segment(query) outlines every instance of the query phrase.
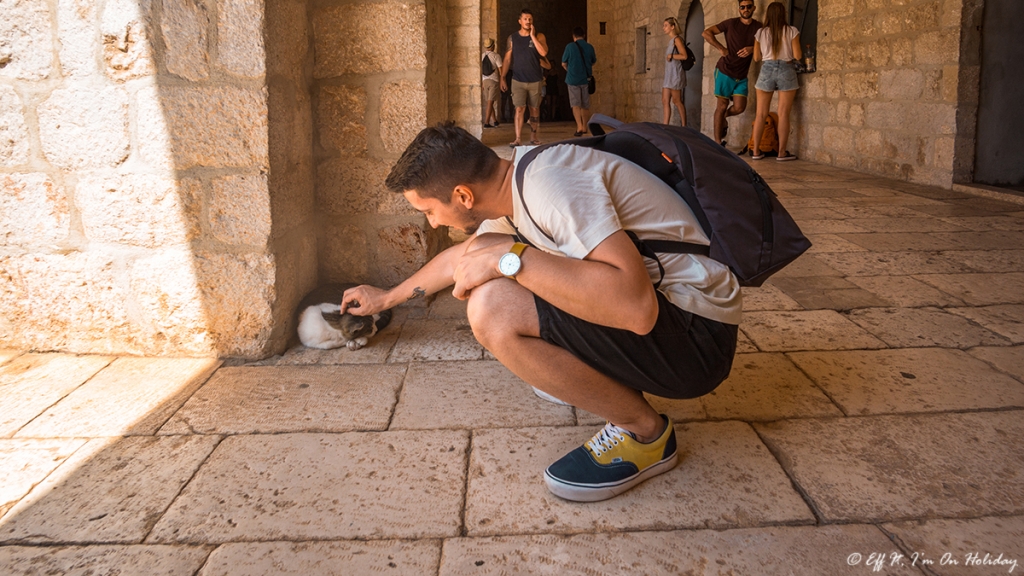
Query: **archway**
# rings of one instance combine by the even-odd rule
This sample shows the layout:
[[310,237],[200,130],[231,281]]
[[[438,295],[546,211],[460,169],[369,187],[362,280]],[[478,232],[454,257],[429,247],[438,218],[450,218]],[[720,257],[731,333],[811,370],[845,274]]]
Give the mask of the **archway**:
[[694,66],[686,72],[687,82],[684,94],[684,102],[686,107],[687,125],[697,130],[701,130],[701,112],[702,108],[704,41],[701,35],[705,27],[704,10],[700,0],[693,0],[686,15],[684,36],[686,42],[695,55]]

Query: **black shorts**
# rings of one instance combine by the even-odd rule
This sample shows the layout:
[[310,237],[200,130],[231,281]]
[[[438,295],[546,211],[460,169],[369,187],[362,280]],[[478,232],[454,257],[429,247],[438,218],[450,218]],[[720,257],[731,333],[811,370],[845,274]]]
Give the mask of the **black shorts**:
[[658,319],[653,330],[642,337],[630,331],[603,326],[584,321],[556,308],[539,297],[534,296],[540,324],[540,336],[545,341],[565,349],[594,369],[631,388],[662,397],[679,399],[700,397],[714,390],[729,374],[736,349],[738,326],[707,319],[679,308],[669,302],[662,293],[657,292],[659,307]]

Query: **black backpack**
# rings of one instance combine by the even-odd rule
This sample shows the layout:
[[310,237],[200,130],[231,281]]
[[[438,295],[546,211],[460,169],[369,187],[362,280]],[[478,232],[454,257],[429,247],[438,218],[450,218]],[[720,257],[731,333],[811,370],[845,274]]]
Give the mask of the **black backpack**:
[[[515,176],[521,200],[525,170],[533,159],[549,147],[568,144],[588,147],[620,156],[649,171],[674,189],[688,204],[710,242],[710,246],[675,241],[639,239],[627,230],[641,254],[657,261],[657,253],[685,253],[706,255],[729,266],[742,286],[759,286],[770,276],[804,253],[811,245],[765,181],[738,156],[692,128],[642,122],[627,124],[597,113],[590,122],[592,137],[575,139],[539,146],[527,152],[517,166]],[[606,135],[600,124],[616,128]],[[527,208],[527,217],[533,220]]]
[[[687,71],[691,69],[695,62],[695,56],[688,44],[688,42],[684,42],[684,48],[687,55],[687,59],[682,61],[677,61],[681,65],[682,69]],[[677,54],[678,50],[673,46],[673,54]]]
[[492,61],[488,54],[485,54],[483,58],[481,63],[481,67],[482,75],[487,76],[492,75],[495,71]]

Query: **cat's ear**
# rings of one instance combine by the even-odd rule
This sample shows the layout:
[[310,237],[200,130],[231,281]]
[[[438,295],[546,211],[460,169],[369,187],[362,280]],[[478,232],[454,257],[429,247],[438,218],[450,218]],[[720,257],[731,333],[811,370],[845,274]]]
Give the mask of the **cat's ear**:
[[324,320],[331,326],[339,330],[341,325],[342,319],[342,314],[339,312],[327,312],[321,311],[321,314]]

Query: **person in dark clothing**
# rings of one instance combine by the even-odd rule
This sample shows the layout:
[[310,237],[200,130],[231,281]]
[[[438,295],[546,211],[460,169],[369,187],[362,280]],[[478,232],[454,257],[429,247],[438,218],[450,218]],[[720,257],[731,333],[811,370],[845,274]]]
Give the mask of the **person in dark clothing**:
[[[753,56],[755,35],[763,24],[753,18],[755,6],[754,0],[739,0],[739,17],[725,20],[706,29],[702,35],[706,41],[721,52],[722,56],[718,61],[715,72],[715,95],[717,99],[717,105],[714,117],[714,139],[725,146],[728,127],[727,118],[741,113],[745,110],[748,94],[748,73]],[[726,46],[722,45],[715,37],[719,34],[725,34]]]
[[591,75],[593,66],[596,62],[596,56],[593,46],[584,39],[585,32],[581,26],[573,29],[573,43],[566,46],[562,58],[562,66],[567,71],[566,80],[570,103],[577,128],[573,136],[583,136],[588,132],[587,123],[589,119],[590,96],[588,90],[588,79]]

